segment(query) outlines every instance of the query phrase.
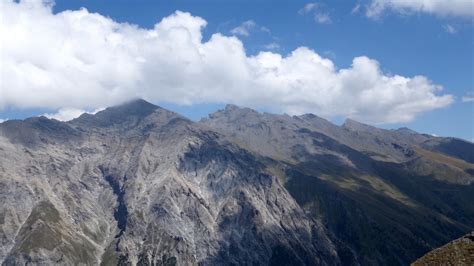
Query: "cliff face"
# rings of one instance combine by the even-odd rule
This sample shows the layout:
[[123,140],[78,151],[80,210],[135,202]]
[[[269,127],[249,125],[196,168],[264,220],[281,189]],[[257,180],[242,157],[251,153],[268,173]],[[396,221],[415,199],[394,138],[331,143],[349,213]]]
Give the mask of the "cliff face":
[[23,121],[9,121],[0,125],[1,229],[1,260],[7,265],[30,263],[58,264],[104,264],[108,265],[128,263],[146,265],[153,263],[166,265],[225,264],[268,264],[273,262],[295,264],[331,264],[338,261],[334,246],[322,225],[315,219],[306,216],[301,208],[275,177],[266,173],[263,166],[248,152],[223,140],[215,133],[201,129],[187,119],[143,101],[135,101],[124,105],[107,109],[94,116],[86,115],[67,123],[40,118],[34,118]]
[[350,120],[346,121],[342,126],[336,126],[328,121],[311,114],[299,116],[275,115],[230,105],[200,122],[206,127],[223,134],[228,140],[260,157],[266,166],[267,171],[279,177],[284,186],[308,215],[322,220],[337,248],[339,257],[344,265],[354,264],[371,265],[406,265],[426,252],[463,234],[474,228],[474,186],[473,165],[474,144],[451,138],[439,138],[414,132],[405,128],[397,130],[384,130]]
[[141,100],[137,100],[90,115],[86,114],[67,123],[41,117],[0,123],[0,260],[6,265],[30,263],[57,264],[100,264],[215,265],[244,264],[273,265],[406,264],[430,250],[471,230],[474,226],[473,144],[459,140],[427,136],[405,129],[394,131],[378,129],[349,120],[341,128],[313,115],[294,117],[258,113],[250,109],[229,106],[198,123]]

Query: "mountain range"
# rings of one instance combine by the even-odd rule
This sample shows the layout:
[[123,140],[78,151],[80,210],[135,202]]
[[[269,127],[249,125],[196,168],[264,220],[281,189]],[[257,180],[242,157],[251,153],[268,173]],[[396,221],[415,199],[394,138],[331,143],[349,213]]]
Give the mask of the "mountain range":
[[108,108],[94,115],[86,114],[67,122],[41,117],[7,121],[0,124],[0,259],[4,265],[26,264],[147,265],[407,265],[433,249],[474,230],[474,144],[460,139],[438,137],[418,133],[406,128],[385,130],[348,119],[341,127],[313,114],[297,116],[270,114],[230,105],[197,122],[142,100],[135,100]]

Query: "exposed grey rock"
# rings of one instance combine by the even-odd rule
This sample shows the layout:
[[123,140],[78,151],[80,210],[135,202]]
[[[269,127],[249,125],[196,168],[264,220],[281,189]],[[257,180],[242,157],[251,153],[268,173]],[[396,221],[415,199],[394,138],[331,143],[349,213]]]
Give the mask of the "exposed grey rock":
[[214,130],[224,135],[228,140],[260,157],[267,166],[268,171],[278,176],[286,188],[308,215],[321,218],[330,233],[335,244],[342,264],[383,265],[405,265],[426,252],[474,228],[474,210],[471,206],[474,201],[474,166],[470,160],[474,151],[474,144],[465,141],[420,134],[408,129],[389,130],[381,129],[349,119],[340,127],[322,118],[309,114],[298,116],[263,114],[247,108],[228,106],[223,110],[217,111],[201,121],[202,127]]
[[465,266],[474,265],[474,231],[473,231],[438,248],[433,250],[427,254],[410,264],[413,266],[446,265],[454,265]]
[[134,100],[122,105],[108,108],[94,115],[87,114],[66,123],[41,117],[0,123],[0,259],[4,265],[30,264],[143,265],[358,265],[406,264],[433,248],[474,228],[474,199],[472,143],[420,134],[407,129],[384,130],[349,120],[340,127],[312,114],[296,116],[270,114],[230,105],[198,123],[142,100]]
[[316,218],[308,217],[275,176],[268,174],[264,165],[250,153],[183,117],[138,99],[121,106],[108,108],[94,115],[84,115],[68,123],[41,118],[5,122],[0,127],[0,155],[1,241],[0,258],[5,265],[27,264],[103,264],[176,265],[281,264],[306,265],[339,263],[336,250],[325,229]]

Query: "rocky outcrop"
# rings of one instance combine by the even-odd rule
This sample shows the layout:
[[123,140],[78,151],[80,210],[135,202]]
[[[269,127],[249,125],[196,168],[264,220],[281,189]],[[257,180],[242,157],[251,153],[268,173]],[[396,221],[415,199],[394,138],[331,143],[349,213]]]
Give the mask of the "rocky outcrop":
[[430,250],[474,228],[474,210],[470,202],[474,201],[474,177],[470,171],[474,166],[469,160],[474,151],[474,144],[465,141],[419,134],[409,129],[389,130],[381,129],[348,119],[342,126],[335,125],[324,119],[311,114],[299,116],[277,115],[257,112],[253,110],[230,105],[201,121],[202,126],[223,134],[228,140],[260,157],[268,172],[278,176],[291,195],[309,216],[321,218],[336,245],[339,257],[344,265],[358,264],[367,265],[405,265]]
[[433,137],[408,130],[382,130],[350,120],[340,127],[312,114],[297,116],[267,114],[231,105],[198,123],[142,100],[135,100],[122,105],[108,108],[94,115],[87,114],[66,123],[41,117],[0,123],[0,259],[4,265],[30,264],[97,265],[356,265],[406,264],[430,250],[473,229],[474,218],[471,151],[473,144],[459,140]]
[[430,252],[417,260],[410,265],[414,266],[439,265],[456,265],[463,266],[474,265],[474,232],[472,232],[462,237],[452,241],[445,245]]
[[[210,131],[204,130],[188,119],[140,100],[109,108],[93,116],[87,114],[67,123],[41,118],[35,120],[9,121],[0,125],[0,141],[1,237],[2,245],[0,257],[5,265],[26,264],[95,264],[114,265],[118,264],[157,265],[290,264],[294,265],[339,264],[335,247],[321,223],[315,218],[308,216],[282,185],[277,177],[267,173],[264,166],[253,155]],[[21,136],[14,134],[20,130]]]

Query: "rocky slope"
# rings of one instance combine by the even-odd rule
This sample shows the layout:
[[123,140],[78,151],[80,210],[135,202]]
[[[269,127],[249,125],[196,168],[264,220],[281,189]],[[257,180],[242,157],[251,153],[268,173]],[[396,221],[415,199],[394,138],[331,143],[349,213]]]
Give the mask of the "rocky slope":
[[139,100],[121,106],[109,108],[93,116],[86,114],[75,120],[65,123],[40,117],[19,121],[8,121],[0,125],[0,151],[1,243],[0,258],[5,265],[26,264],[104,264],[172,265],[266,264],[276,263],[299,264],[332,264],[338,261],[335,247],[318,221],[305,215],[302,209],[282,186],[277,178],[266,173],[262,165],[247,152],[223,140],[215,133],[198,128],[194,123],[176,114]]
[[277,115],[257,112],[251,109],[228,105],[224,110],[220,110],[201,122],[203,126],[225,135],[228,140],[256,155],[266,166],[267,171],[279,177],[284,186],[308,215],[322,220],[331,234],[343,265],[357,264],[368,265],[405,265],[432,249],[471,230],[474,226],[474,189],[473,162],[474,144],[465,141],[448,138],[438,138],[417,133],[407,129],[385,130],[348,120],[340,127],[312,114],[299,116]]
[[407,264],[430,250],[474,229],[473,144],[456,139],[431,137],[404,129],[391,131],[379,129],[349,120],[341,128],[313,115],[295,116],[264,114],[249,109],[230,106],[197,123],[140,99],[91,115],[87,114],[66,123],[41,117],[0,123],[0,259],[4,265],[32,264],[145,265],[339,265],[392,265]]
[[430,252],[422,257],[411,264],[413,266],[438,265],[452,265],[467,266],[474,265],[474,232],[472,232],[458,239],[452,241],[445,245]]

